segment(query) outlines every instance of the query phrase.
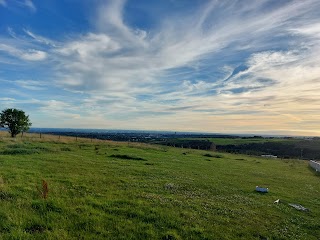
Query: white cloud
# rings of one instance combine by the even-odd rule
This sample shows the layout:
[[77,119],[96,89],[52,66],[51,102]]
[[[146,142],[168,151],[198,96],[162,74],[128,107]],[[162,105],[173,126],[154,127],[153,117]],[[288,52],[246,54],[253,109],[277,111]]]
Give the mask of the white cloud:
[[[298,45],[289,50],[273,51],[260,51],[251,55],[247,61],[248,69],[237,74],[224,83],[223,79],[210,82],[202,80],[172,80],[176,83],[168,88],[169,79],[161,78],[169,71],[182,67],[197,67],[197,61],[205,59],[211,55],[217,55],[226,47],[236,45],[250,41],[260,43],[254,48],[258,49],[263,38],[270,42],[269,35],[275,35],[284,31],[293,32],[286,26],[291,26],[290,22],[295,22],[294,18],[305,14],[314,2],[309,1],[290,4],[278,10],[256,14],[253,10],[263,6],[262,2],[254,6],[245,6],[238,8],[235,18],[223,19],[223,24],[219,18],[216,26],[206,28],[202,25],[209,23],[212,12],[218,11],[221,6],[217,3],[213,3],[206,9],[206,13],[198,12],[198,16],[186,17],[182,23],[176,19],[171,19],[160,28],[152,33],[137,34],[137,31],[124,24],[123,17],[123,2],[114,2],[110,5],[103,6],[103,13],[110,12],[111,18],[103,17],[101,13],[97,23],[103,33],[83,37],[67,44],[58,50],[66,56],[71,57],[71,62],[62,66],[66,73],[60,84],[67,84],[68,88],[84,89],[93,95],[98,95],[101,99],[86,100],[93,109],[102,111],[103,106],[110,106],[109,113],[114,116],[125,113],[135,119],[143,118],[145,126],[156,128],[161,126],[154,126],[152,122],[163,122],[163,129],[167,126],[178,126],[171,122],[172,116],[168,117],[167,113],[172,113],[177,121],[187,121],[189,126],[191,122],[201,121],[206,128],[210,126],[212,122],[220,123],[208,116],[229,115],[230,123],[225,125],[227,129],[236,130],[233,120],[244,121],[248,117],[237,118],[236,116],[245,116],[247,112],[263,125],[269,125],[262,119],[269,119],[274,123],[280,119],[284,122],[288,121],[301,122],[297,116],[304,107],[296,97],[301,96],[308,99],[301,91],[312,91],[316,83],[305,84],[306,79],[312,80],[319,75],[319,69],[309,64],[311,51],[303,51]],[[135,97],[140,94],[149,94],[153,97],[147,101],[136,98],[123,102],[124,96]],[[124,93],[108,101],[109,92]],[[210,90],[216,90],[222,94],[206,94]],[[249,124],[239,124],[249,128],[253,122],[249,120]],[[101,46],[101,39],[105,39],[104,44],[105,50]],[[293,102],[283,107],[283,101]],[[269,115],[284,113],[275,118]],[[250,11],[247,16],[242,15],[244,11]],[[319,98],[309,92],[309,96]],[[159,121],[154,120],[154,113]],[[240,92],[232,92],[238,88]],[[138,120],[132,122],[137,125]],[[286,14],[289,10],[291,15]],[[119,101],[118,105],[113,103]]]
[[65,111],[65,110],[70,108],[71,107],[70,104],[67,103],[62,101],[54,100],[47,100],[49,101],[44,101],[43,104],[42,110],[51,112],[52,111]]
[[[215,19],[215,25],[210,26],[211,16],[221,10],[226,4],[211,2],[205,9],[201,9],[194,15],[179,21],[178,18],[171,18],[164,22],[159,29],[147,34],[144,30],[131,28],[123,21],[123,12],[125,1],[111,1],[99,8],[98,13],[97,27],[102,32],[98,34],[91,33],[76,40],[68,42],[64,47],[59,48],[57,52],[69,57],[70,63],[64,64],[66,75],[67,83],[71,81],[73,86],[88,88],[88,84],[97,89],[104,87],[108,89],[117,85],[127,88],[138,82],[147,84],[151,81],[154,83],[167,71],[181,67],[192,66],[198,61],[209,55],[218,54],[224,48],[233,44],[241,44],[251,40],[256,41],[269,35],[276,34],[278,28],[287,24],[295,17],[302,15],[308,11],[312,1],[300,2],[286,5],[282,8],[267,12],[260,12],[264,6],[262,2],[248,5],[231,5],[225,12],[223,16],[227,16],[236,9],[237,14],[233,17]],[[279,56],[273,57],[280,61]],[[290,11],[290,16],[286,13]],[[65,58],[61,60],[66,62]]]
[[30,0],[25,0],[24,3],[24,5],[28,8],[33,12],[36,12],[37,9],[33,2]]
[[[29,30],[25,29],[24,28],[24,32],[29,36],[36,41],[40,43],[54,47],[56,47],[56,43],[53,41],[47,38],[37,35]],[[13,31],[10,27],[9,29],[7,29],[11,32],[9,33],[13,33],[14,34],[9,34],[14,37],[15,37],[15,35]]]
[[[165,129],[189,126],[189,130],[234,131],[250,131],[270,129],[271,125],[279,131],[285,131],[297,123],[307,129],[307,122],[319,119],[317,107],[320,103],[319,90],[320,30],[318,22],[319,18],[314,11],[320,8],[320,2],[314,0],[281,2],[277,8],[271,8],[268,1],[259,1],[244,5],[240,2],[212,1],[188,15],[180,14],[161,19],[154,29],[150,30],[130,26],[125,19],[125,1],[109,1],[98,7],[95,23],[96,31],[69,36],[67,41],[53,41],[25,29],[32,46],[13,47],[8,43],[0,43],[0,50],[24,60],[39,61],[50,58],[54,65],[56,84],[60,87],[81,95],[78,102],[71,100],[67,103],[62,101],[49,101],[41,110],[48,114],[53,113],[61,114],[66,109],[70,109],[70,117],[74,116],[82,121],[91,120],[99,126],[121,123],[121,127]],[[28,82],[23,87],[37,88],[36,83]],[[242,70],[234,71],[240,64],[246,65]],[[242,55],[234,60],[233,55]],[[95,122],[94,115],[99,116]],[[225,126],[222,130],[218,126]],[[44,44],[48,49],[44,50]]]
[[319,38],[320,36],[320,23],[313,23],[315,24],[305,25],[307,26],[302,26],[299,28],[293,28],[289,30],[293,32],[293,33],[298,34],[305,35],[314,38]]
[[0,0],[0,5],[4,7],[8,6],[7,5],[7,4],[5,0]]
[[25,52],[21,53],[20,57],[25,60],[32,61],[40,61],[46,59],[47,55],[45,52],[37,50],[31,49],[32,50],[28,50],[28,52]]
[[46,89],[48,84],[46,83],[33,80],[17,80],[13,82],[20,87],[22,87],[29,90],[37,91],[41,91]]
[[7,53],[11,55],[19,58],[23,60],[32,61],[40,61],[46,59],[47,55],[46,52],[38,50],[33,49],[21,50],[9,45],[5,44],[0,44],[0,51],[6,52]]
[[89,33],[88,35],[84,36],[81,40],[75,41],[68,43],[63,47],[57,50],[57,52],[65,56],[74,56],[80,60],[86,61],[87,60],[92,60],[89,58],[93,58],[97,59],[100,55],[102,57],[109,53],[112,53],[119,49],[119,44],[106,35],[102,34],[97,34]]
[[0,98],[0,101],[15,101],[15,99],[13,98]]
[[268,52],[264,52],[256,53],[252,54],[249,60],[248,61],[249,66],[253,67],[262,68],[260,67],[269,68],[274,67],[286,64],[290,64],[293,63],[302,57],[298,55],[291,51],[283,52],[285,51],[277,51],[279,52],[271,51],[266,51]]
[[10,7],[14,7],[16,5],[18,7],[28,8],[31,12],[36,12],[37,10],[36,6],[35,5],[32,0],[24,0],[14,1],[0,0],[0,6],[7,7],[10,3]]

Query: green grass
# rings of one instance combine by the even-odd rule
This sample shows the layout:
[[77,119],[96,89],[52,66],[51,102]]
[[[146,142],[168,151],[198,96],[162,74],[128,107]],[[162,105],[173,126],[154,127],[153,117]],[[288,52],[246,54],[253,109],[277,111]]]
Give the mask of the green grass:
[[[319,175],[309,168],[306,161],[267,159],[250,157],[243,155],[226,154],[139,144],[116,143],[99,141],[94,142],[78,140],[66,142],[55,140],[10,140],[3,138],[0,142],[0,239],[296,239],[317,240],[320,235],[320,192]],[[49,189],[48,199],[42,199],[40,192],[42,179],[47,181]],[[309,208],[311,212],[302,212],[290,207],[287,203],[297,203]],[[260,194],[254,191],[256,185],[268,187],[270,192],[266,194]],[[280,204],[272,204],[276,199],[280,199]]]

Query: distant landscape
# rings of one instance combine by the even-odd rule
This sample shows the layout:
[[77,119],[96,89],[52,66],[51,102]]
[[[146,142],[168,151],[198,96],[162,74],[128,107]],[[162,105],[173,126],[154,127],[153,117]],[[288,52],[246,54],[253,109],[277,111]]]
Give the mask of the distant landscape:
[[32,129],[31,132],[54,134],[54,135],[78,137],[117,141],[133,142],[137,142],[163,145],[184,148],[207,150],[211,150],[223,152],[243,154],[259,156],[264,155],[274,155],[280,158],[292,158],[309,160],[314,159],[320,159],[320,137],[305,137],[283,136],[256,136],[251,134],[243,135],[229,135],[223,134],[170,132],[154,131],[111,130],[82,129]]

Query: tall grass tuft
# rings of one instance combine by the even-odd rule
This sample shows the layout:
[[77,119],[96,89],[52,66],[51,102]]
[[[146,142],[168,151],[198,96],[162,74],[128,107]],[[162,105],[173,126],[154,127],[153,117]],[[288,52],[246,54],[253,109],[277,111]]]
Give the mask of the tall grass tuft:
[[45,199],[47,199],[49,190],[48,189],[48,183],[44,180],[42,180],[42,191],[43,189],[42,193],[42,197]]
[[0,179],[0,188],[4,186],[4,180],[1,176]]
[[47,199],[49,190],[48,187],[48,183],[44,180],[42,180],[42,189],[41,189],[37,187],[38,190],[40,194],[43,199]]

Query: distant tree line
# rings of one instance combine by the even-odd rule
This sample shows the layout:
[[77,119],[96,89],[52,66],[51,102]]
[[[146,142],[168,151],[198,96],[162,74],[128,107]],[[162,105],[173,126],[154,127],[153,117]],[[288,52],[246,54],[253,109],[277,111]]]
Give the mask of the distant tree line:
[[216,145],[208,140],[200,140],[194,139],[190,140],[186,139],[167,139],[166,141],[156,142],[162,145],[177,147],[182,148],[200,149],[203,150],[212,150],[212,151],[216,150]]
[[217,150],[230,153],[235,153],[253,155],[261,155],[268,154],[275,155],[281,158],[292,158],[313,159],[320,159],[320,148],[314,148],[310,145],[313,143],[308,144],[304,144],[302,148],[301,142],[284,143],[278,142],[266,142],[264,143],[252,143],[236,145],[217,145]]

